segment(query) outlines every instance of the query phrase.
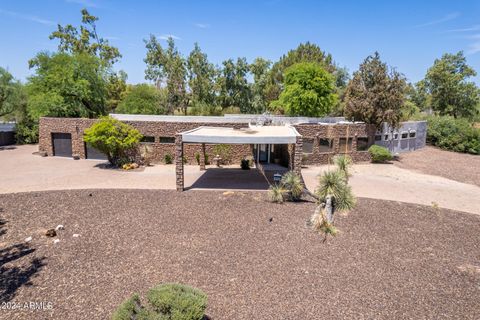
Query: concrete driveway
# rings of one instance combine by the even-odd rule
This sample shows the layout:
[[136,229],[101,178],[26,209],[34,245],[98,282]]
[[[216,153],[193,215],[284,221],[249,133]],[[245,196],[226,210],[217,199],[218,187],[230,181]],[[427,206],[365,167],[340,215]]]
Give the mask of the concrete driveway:
[[[398,201],[440,207],[472,213],[480,214],[480,187],[475,185],[463,183],[438,176],[424,174],[413,171],[400,168],[391,164],[360,164],[352,166],[352,175],[349,181],[355,195],[360,197]],[[302,168],[302,173],[308,189],[314,191],[318,184],[318,175],[325,170],[334,169],[334,166],[319,166],[315,167]]]
[[[101,168],[102,161],[86,160],[79,160],[57,157],[41,157],[33,154],[38,148],[36,144],[0,149],[0,193],[6,193],[70,189],[112,189],[175,189],[175,165],[158,165],[146,168],[142,171],[126,171]],[[437,206],[461,211],[480,214],[480,187],[451,180],[437,176],[423,174],[390,165],[362,164],[353,166],[353,175],[350,180],[354,193],[359,197],[373,198]],[[190,189],[266,190],[268,185],[263,177],[255,170],[244,171],[237,168],[211,168],[206,171],[200,171],[198,166],[185,166],[185,188]],[[329,170],[328,166],[302,168],[305,183],[310,190],[314,190],[317,184],[317,175],[324,170]]]

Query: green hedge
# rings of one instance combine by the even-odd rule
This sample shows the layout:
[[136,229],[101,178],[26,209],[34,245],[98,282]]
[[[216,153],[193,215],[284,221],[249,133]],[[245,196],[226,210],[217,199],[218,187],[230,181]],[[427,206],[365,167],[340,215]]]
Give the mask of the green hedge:
[[374,163],[383,163],[385,162],[393,159],[393,157],[389,150],[387,148],[377,145],[372,145],[368,150],[371,156],[371,161]]
[[448,116],[429,116],[427,119],[428,123],[427,136],[427,142],[435,146],[437,146],[443,149],[459,152],[475,154],[480,154],[480,128],[474,128],[470,122],[464,119],[458,119]]

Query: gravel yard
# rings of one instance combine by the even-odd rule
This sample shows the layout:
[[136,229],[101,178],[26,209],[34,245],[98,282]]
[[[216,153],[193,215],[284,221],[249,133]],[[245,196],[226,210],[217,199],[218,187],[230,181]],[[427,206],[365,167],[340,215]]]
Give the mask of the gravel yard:
[[424,173],[432,175],[436,175],[461,182],[480,186],[480,156],[453,152],[442,150],[438,148],[427,146],[427,147],[408,153],[401,154],[400,161],[395,161],[394,164],[402,168],[415,170]]
[[[0,309],[0,319],[107,319],[117,305],[134,292],[143,292],[160,282],[180,282],[200,288],[208,294],[209,302],[206,314],[213,319],[478,319],[480,295],[480,216],[430,207],[379,200],[360,199],[356,209],[347,216],[338,216],[337,225],[341,234],[323,244],[322,237],[305,228],[305,221],[313,211],[314,205],[308,202],[274,205],[265,201],[264,192],[237,192],[189,191],[182,193],[165,190],[72,190],[0,195],[1,300],[12,303],[37,302],[51,302],[53,310],[15,311]],[[59,243],[53,245],[53,239],[44,237],[45,230],[62,223],[66,229],[58,232]],[[21,245],[28,236],[34,237],[28,245]]]

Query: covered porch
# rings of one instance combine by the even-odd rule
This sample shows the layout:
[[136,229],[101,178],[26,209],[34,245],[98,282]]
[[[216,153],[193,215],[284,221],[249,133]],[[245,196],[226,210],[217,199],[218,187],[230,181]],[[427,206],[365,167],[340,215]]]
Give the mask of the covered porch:
[[[301,175],[302,149],[303,145],[301,136],[293,126],[286,125],[284,126],[250,126],[247,128],[238,129],[222,127],[201,127],[177,134],[175,142],[176,186],[177,191],[182,191],[185,189],[184,176],[184,143],[195,144],[202,144],[200,159],[200,169],[205,171],[205,144],[246,144],[251,146],[255,153],[254,159],[256,163],[256,167],[261,174],[265,175],[259,155],[260,146],[288,145],[288,169]],[[205,175],[203,183],[207,183],[206,179],[210,176],[218,178],[222,169],[215,169],[215,175]],[[225,170],[225,175],[232,175],[230,170]],[[235,179],[234,175],[229,178]]]

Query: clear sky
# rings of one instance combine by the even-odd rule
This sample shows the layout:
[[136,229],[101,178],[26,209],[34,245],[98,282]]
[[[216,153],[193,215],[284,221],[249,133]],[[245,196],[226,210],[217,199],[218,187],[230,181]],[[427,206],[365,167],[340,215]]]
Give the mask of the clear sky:
[[[171,35],[176,39],[180,51],[186,56],[192,48],[197,41],[213,63],[218,64],[227,58],[246,57],[249,62],[259,56],[275,61],[282,55],[302,42],[309,41],[315,43],[331,54],[339,65],[344,66],[352,73],[365,57],[377,50],[388,64],[395,67],[411,81],[415,82],[423,78],[428,67],[444,53],[464,50],[468,62],[480,73],[480,1],[423,1],[419,0],[385,1],[335,1],[269,0],[243,1],[185,1],[181,0],[163,1],[64,0],[0,0],[0,66],[6,68],[18,78],[24,81],[30,73],[27,61],[41,50],[56,50],[56,42],[48,39],[49,34],[56,29],[56,23],[78,25],[81,19],[80,10],[85,7],[94,15],[98,16],[97,28],[100,35],[119,48],[124,58],[114,68],[126,70],[129,83],[144,82],[145,65],[143,61],[146,51],[143,41],[150,33],[162,37]],[[480,77],[474,78],[478,84]]]

